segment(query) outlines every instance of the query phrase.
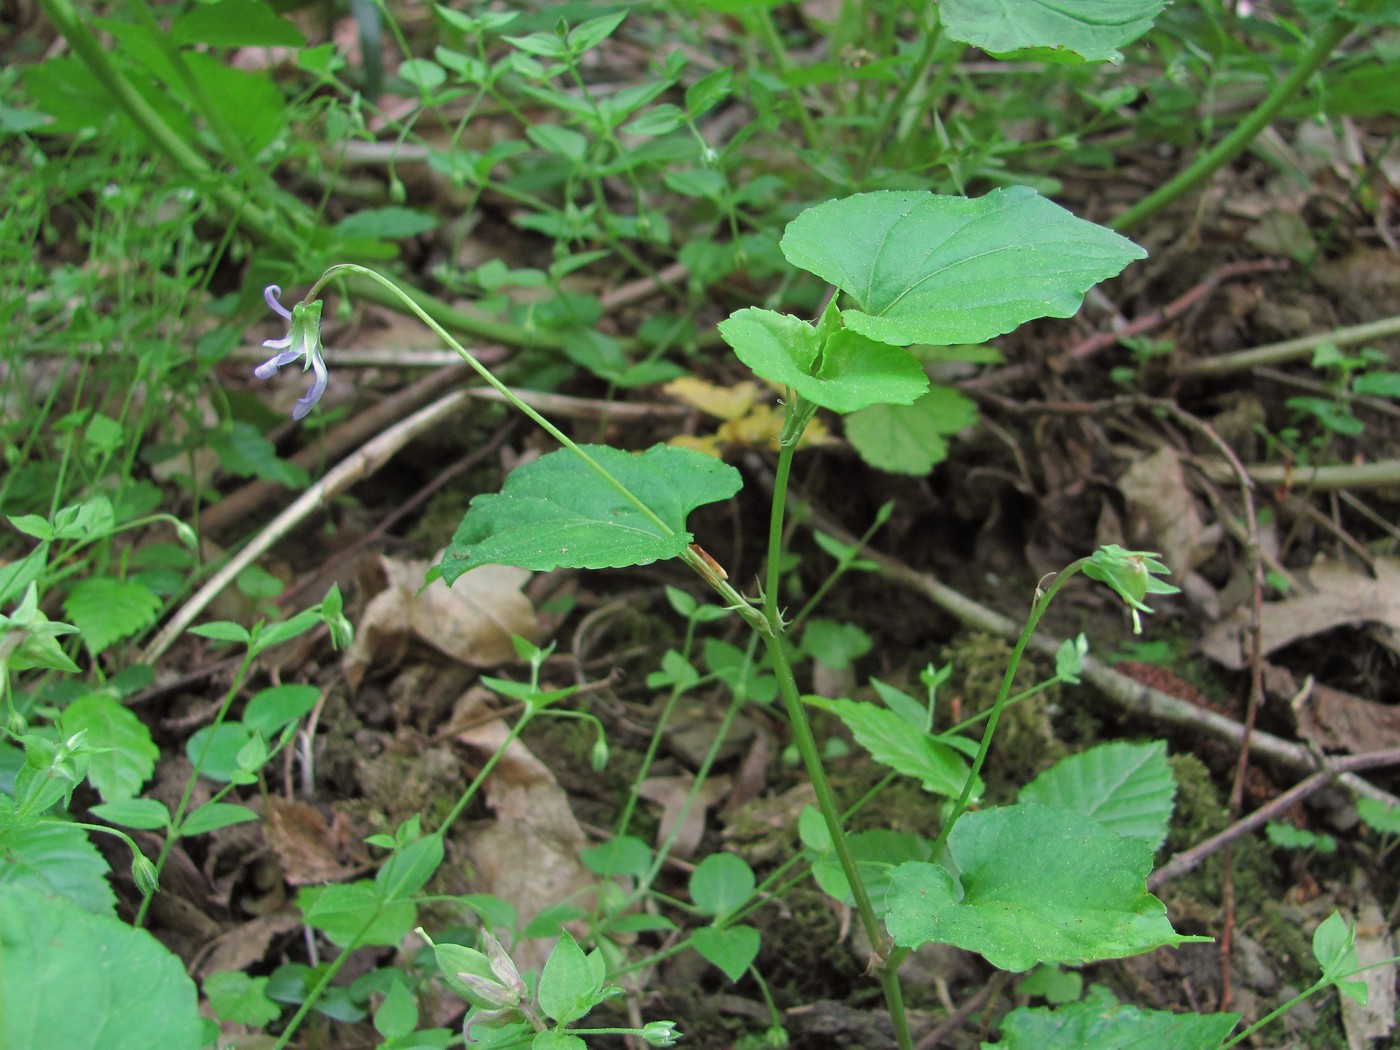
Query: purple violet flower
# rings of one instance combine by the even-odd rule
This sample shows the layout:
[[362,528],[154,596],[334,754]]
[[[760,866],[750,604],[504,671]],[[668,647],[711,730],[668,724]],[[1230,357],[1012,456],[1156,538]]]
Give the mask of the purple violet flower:
[[324,394],[328,381],[328,372],[324,360],[320,332],[321,300],[309,304],[297,303],[290,312],[278,301],[282,290],[276,284],[265,287],[264,297],[270,309],[289,321],[289,332],[286,338],[264,341],[263,346],[280,352],[255,368],[254,375],[260,379],[268,379],[275,375],[281,367],[303,358],[303,369],[314,372],[314,381],[308,393],[296,402],[292,414],[293,420],[300,420],[308,414]]

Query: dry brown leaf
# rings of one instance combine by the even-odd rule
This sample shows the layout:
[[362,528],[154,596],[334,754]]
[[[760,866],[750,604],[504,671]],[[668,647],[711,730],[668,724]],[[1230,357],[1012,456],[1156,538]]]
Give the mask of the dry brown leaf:
[[[565,793],[547,767],[519,740],[511,741],[484,786],[486,802],[495,814],[495,822],[476,825],[465,845],[466,858],[475,870],[480,890],[510,902],[525,923],[547,907],[572,899],[596,882],[579,859],[579,852],[589,842],[573,815]],[[486,755],[494,754],[509,738],[509,728],[499,718],[457,736],[460,741]],[[519,968],[542,967],[552,945],[535,939],[520,942],[512,953]],[[481,691],[474,690],[463,696],[453,721],[467,725],[485,709]]]
[[705,781],[689,809],[685,811],[685,804],[695,779],[688,775],[672,777],[654,777],[644,780],[639,788],[639,794],[648,801],[661,804],[663,811],[658,830],[658,842],[664,842],[680,822],[679,831],[671,850],[672,855],[684,858],[693,856],[701,841],[705,830],[708,810],[726,800],[731,792],[731,780],[728,776],[712,777]]
[[1152,455],[1133,464],[1119,480],[1118,486],[1127,501],[1129,542],[1133,545],[1150,545],[1159,552],[1177,579],[1183,579],[1212,555],[1223,533],[1219,526],[1206,526],[1198,510],[1195,499],[1188,486],[1179,456],[1172,448],[1165,446]]
[[1298,735],[1325,750],[1344,750],[1356,755],[1373,750],[1400,748],[1400,708],[1370,700],[1315,683],[1299,700],[1294,709],[1298,717]]
[[[1400,558],[1377,558],[1375,577],[1342,562],[1321,559],[1305,574],[1314,591],[1275,602],[1264,603],[1261,612],[1261,648],[1265,656],[1297,640],[1349,624],[1374,623],[1384,627],[1382,641],[1400,653]],[[1201,645],[1205,654],[1228,668],[1239,669],[1246,666],[1248,609],[1239,609],[1208,630]]]
[[364,866],[351,856],[355,837],[351,834],[345,814],[336,814],[333,826],[329,824],[319,810],[303,802],[286,800],[273,796],[268,799],[266,819],[263,826],[268,844],[280,862],[285,880],[295,886],[341,881],[355,877]]
[[512,635],[532,637],[537,629],[536,611],[520,590],[530,577],[529,570],[506,566],[483,565],[464,574],[450,588],[440,579],[420,590],[430,562],[404,561],[386,557],[380,559],[389,585],[369,602],[343,665],[351,689],[357,688],[370,666],[392,666],[402,659],[410,639],[420,639],[448,656],[474,667],[492,667],[515,659]]
[[202,977],[215,972],[244,969],[265,959],[273,939],[297,929],[303,925],[303,916],[294,908],[288,907],[239,924],[221,934],[207,947],[206,952],[195,968],[196,975]]
[[1357,1004],[1345,995],[1340,996],[1342,1020],[1350,1050],[1364,1050],[1372,1045],[1373,1040],[1389,1035],[1395,1027],[1397,970],[1395,960],[1396,944],[1382,911],[1375,899],[1363,886],[1357,886],[1361,898],[1356,913],[1356,934],[1355,945],[1359,966],[1371,967],[1356,976],[1366,984],[1367,996],[1365,1005]]

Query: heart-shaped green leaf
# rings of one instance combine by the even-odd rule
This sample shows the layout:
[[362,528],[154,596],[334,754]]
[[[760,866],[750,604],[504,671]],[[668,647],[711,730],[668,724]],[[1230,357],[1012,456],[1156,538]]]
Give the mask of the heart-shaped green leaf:
[[862,194],[809,208],[788,225],[780,247],[790,262],[813,273],[851,295],[859,308],[842,311],[846,327],[880,342],[899,345],[977,343],[1012,330],[1025,321],[1044,316],[1069,317],[1077,311],[1089,286],[1119,273],[1129,262],[1146,256],[1144,250],[1118,234],[1078,218],[1025,186],[999,189],[977,199],[901,191],[884,191]]
[[921,366],[908,352],[845,329],[834,332],[823,349],[817,329],[795,317],[755,308],[740,310],[718,325],[720,333],[739,358],[759,376],[791,388],[809,401],[844,414],[876,404],[910,404],[926,391],[929,383]]
[[761,937],[758,930],[749,926],[741,925],[726,928],[706,927],[695,931],[692,937],[692,944],[700,955],[717,967],[732,981],[738,981],[744,974],[757,955],[761,944]]
[[714,458],[692,450],[660,445],[638,455],[604,446],[582,446],[589,456],[652,510],[658,520],[650,518],[568,449],[553,452],[510,473],[501,492],[476,496],[440,563],[442,576],[449,584],[469,569],[486,564],[512,565],[539,571],[557,568],[604,568],[647,564],[681,555],[693,538],[685,529],[686,516],[698,506],[732,497],[743,483],[737,470]]
[[948,457],[947,436],[974,424],[978,417],[976,404],[951,387],[935,386],[911,405],[874,405],[850,415],[845,421],[846,437],[864,460],[872,466],[894,473],[923,475]]
[[1165,5],[1165,0],[964,0],[940,0],[939,11],[945,32],[951,39],[970,44],[995,55],[1032,48],[1048,48],[1071,53],[1087,60],[1121,62],[1122,56],[1117,49],[1145,33]]
[[1152,863],[1152,847],[1140,839],[1126,838],[1083,815],[1034,804],[1022,804],[963,814],[946,845],[958,873],[957,880],[942,864],[909,862],[895,869],[888,897],[888,927],[898,946],[914,948],[930,942],[948,943],[983,954],[995,967],[1022,972],[1039,962],[1078,963],[1134,955],[1162,946],[1206,939],[1176,935],[1159,900],[1147,892],[1145,880]]
[[1002,1040],[994,1044],[982,1043],[983,1050],[1044,1050],[1051,1047],[1192,1048],[1219,1047],[1229,1036],[1241,1016],[1235,1013],[1175,1014],[1164,1011],[1145,1010],[1118,1002],[1106,988],[1095,984],[1084,999],[1054,1009],[1022,1007],[1010,1012],[1001,1020]]

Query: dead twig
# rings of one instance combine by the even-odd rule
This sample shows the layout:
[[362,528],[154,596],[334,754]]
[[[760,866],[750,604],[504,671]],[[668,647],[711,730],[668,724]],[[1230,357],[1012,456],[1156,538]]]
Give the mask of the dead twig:
[[1148,889],[1154,892],[1167,882],[1188,873],[1227,845],[1254,831],[1335,781],[1344,773],[1400,764],[1400,749],[1388,750],[1330,759],[1325,769],[1312,775],[1216,835],[1176,855],[1150,875],[1147,881]]
[[1373,322],[1341,328],[1228,354],[1192,360],[1183,364],[1180,374],[1191,378],[1225,375],[1249,370],[1261,365],[1273,365],[1309,356],[1322,344],[1329,343],[1339,347],[1372,341],[1400,333],[1400,315]]
[[373,475],[413,438],[435,426],[462,408],[470,400],[467,391],[457,389],[379,434],[327,473],[325,477],[313,485],[254,537],[191,597],[165,625],[142,653],[141,662],[154,664],[215,597],[247,567],[320,507],[324,506],[352,485]]

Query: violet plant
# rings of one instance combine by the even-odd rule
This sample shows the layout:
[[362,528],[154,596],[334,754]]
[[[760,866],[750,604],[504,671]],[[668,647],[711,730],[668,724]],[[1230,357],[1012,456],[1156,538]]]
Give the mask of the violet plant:
[[[779,600],[788,485],[798,440],[820,409],[894,429],[929,388],[923,369],[906,347],[982,341],[1036,317],[1072,315],[1091,284],[1114,275],[1145,252],[1117,234],[1075,217],[1026,188],[1011,188],[974,199],[909,192],[873,192],[811,207],[789,225],[781,247],[790,262],[832,283],[836,293],[815,323],[765,309],[742,309],[720,324],[722,337],[758,376],[782,385],[784,418],[770,516],[767,570],[756,595],[743,595],[685,527],[692,509],[735,496],[743,482],[735,468],[700,452],[661,444],[639,453],[576,443],[519,398],[385,276],[353,263],[331,266],[290,314],[294,327],[286,353],[321,345],[307,325],[319,315],[319,294],[330,281],[350,273],[382,284],[467,361],[478,374],[563,446],[508,475],[501,493],[477,495],[432,576],[450,582],[478,564],[509,564],[531,569],[622,567],[679,557],[751,627],[763,648],[816,797],[820,819],[803,829],[808,848],[830,857],[837,895],[849,895],[873,951],[871,969],[881,984],[900,1047],[913,1046],[898,976],[899,963],[922,944],[939,941],[979,951],[995,964],[1019,971],[1040,962],[1079,962],[1123,956],[1192,940],[1173,931],[1161,903],[1145,891],[1154,835],[1129,836],[1078,812],[1034,801],[972,812],[981,768],[1026,643],[1051,600],[1080,571],[1113,588],[1136,614],[1148,594],[1172,592],[1154,555],[1108,547],[1068,567],[1038,596],[970,763],[947,735],[918,736],[908,754],[872,753],[956,801],[936,842],[897,863],[872,867],[847,833],[808,717],[814,699],[801,697],[786,638],[790,622]],[[694,946],[732,976],[744,971],[757,948],[757,938],[732,936],[735,901],[721,894],[711,909],[717,931]],[[851,724],[859,742],[871,725],[859,706],[823,701]],[[1008,908],[1004,883],[1014,881],[1015,909]],[[591,962],[578,971],[602,989]],[[986,855],[987,835],[1000,844],[996,856]],[[1042,873],[1032,888],[1023,876],[1030,869]],[[1171,810],[1168,788],[1160,825]]]

